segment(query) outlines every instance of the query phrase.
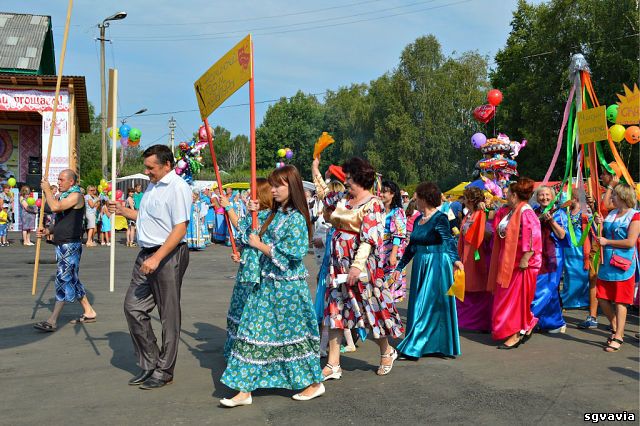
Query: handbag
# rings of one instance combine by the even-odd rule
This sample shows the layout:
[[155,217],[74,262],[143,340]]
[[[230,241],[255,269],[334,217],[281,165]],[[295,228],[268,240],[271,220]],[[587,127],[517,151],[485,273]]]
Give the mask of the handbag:
[[610,264],[612,266],[622,270],[622,271],[626,271],[629,270],[632,264],[632,260],[627,259],[614,253],[613,253],[611,257]]

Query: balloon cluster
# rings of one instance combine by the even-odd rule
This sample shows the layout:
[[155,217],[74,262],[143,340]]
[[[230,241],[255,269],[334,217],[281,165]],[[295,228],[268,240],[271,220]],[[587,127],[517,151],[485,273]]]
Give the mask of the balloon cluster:
[[[97,187],[98,192],[101,199],[107,200],[111,198],[112,194],[112,184],[108,182],[104,179],[101,180]],[[122,190],[116,188],[115,196],[116,200],[122,201],[124,194]]]
[[[181,142],[178,146],[179,152],[176,156],[176,160],[175,172],[179,175],[188,183],[193,183],[193,174],[198,174],[204,165],[202,156],[200,155],[200,151],[207,145],[206,136],[206,130],[204,130],[205,140],[201,140],[196,143],[195,139],[188,142]],[[198,135],[202,136],[203,127]]]
[[497,138],[487,139],[485,135],[481,133],[477,133],[472,136],[471,142],[475,149],[480,149],[484,157],[476,163],[475,167],[485,179],[486,188],[491,191],[494,196],[502,197],[506,186],[512,175],[518,175],[516,158],[520,150],[526,146],[527,141],[511,141],[507,135],[500,133]]
[[[278,149],[277,154],[277,155],[280,159],[285,158],[289,160],[293,157],[293,152],[290,148],[286,147],[287,148],[282,148]],[[276,168],[280,168],[285,166],[285,162],[280,160],[279,159],[276,163]]]
[[[131,127],[127,124],[122,124],[116,131],[116,138],[120,140],[121,145],[123,148],[130,147],[135,147],[139,145],[141,138],[141,133],[140,129]],[[109,128],[109,137],[113,139],[113,128]]]
[[[614,124],[608,128],[612,141],[620,143],[624,138],[629,144],[637,144],[640,140],[640,127],[633,125],[626,128],[620,124]],[[616,123],[619,105],[615,104],[606,108],[606,117],[609,122]]]
[[483,105],[479,106],[473,110],[473,116],[479,123],[486,124],[494,118],[496,111],[496,107],[503,101],[503,96],[500,90],[496,89],[493,89],[488,92],[487,96],[487,100],[488,104]]

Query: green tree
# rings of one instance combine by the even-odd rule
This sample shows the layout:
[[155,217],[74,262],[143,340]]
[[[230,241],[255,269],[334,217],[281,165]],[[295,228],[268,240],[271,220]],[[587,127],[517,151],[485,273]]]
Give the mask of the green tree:
[[102,177],[101,166],[101,139],[100,132],[101,126],[99,116],[95,116],[95,107],[89,102],[89,112],[91,131],[87,133],[80,134],[79,141],[79,148],[78,169],[82,185],[97,185]]
[[[528,138],[529,144],[518,157],[520,173],[539,179],[543,178],[555,148],[563,111],[571,85],[568,68],[572,54],[583,53],[590,66],[594,88],[601,104],[608,105],[617,101],[616,94],[621,92],[623,83],[631,85],[638,79],[639,71],[638,4],[633,0],[554,0],[536,5],[520,0],[511,22],[512,28],[505,47],[498,52],[495,57],[496,67],[491,74],[492,85],[503,92],[505,98],[497,113],[497,128],[506,133],[513,139]],[[620,148],[629,165],[639,164],[637,149],[632,156],[632,147],[624,142]],[[565,160],[563,155],[552,176],[557,179],[562,177]],[[632,171],[637,180],[637,171]]]
[[281,160],[277,157],[278,149],[287,147],[294,151],[294,157],[290,160],[286,160],[287,163],[295,165],[305,177],[310,178],[310,163],[312,156],[314,143],[322,132],[324,115],[324,107],[315,96],[305,94],[299,91],[296,95],[289,99],[283,98],[268,108],[262,123],[256,131],[257,159],[258,168],[270,169],[274,168],[276,162]]

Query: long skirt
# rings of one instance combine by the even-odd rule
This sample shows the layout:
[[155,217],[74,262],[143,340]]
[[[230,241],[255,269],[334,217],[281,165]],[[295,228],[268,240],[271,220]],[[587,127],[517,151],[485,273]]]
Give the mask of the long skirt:
[[446,253],[421,253],[420,249],[413,259],[405,338],[397,345],[397,350],[406,355],[413,357],[420,357],[427,354],[437,353],[449,356],[460,356],[460,347],[455,298],[446,294],[453,283],[452,261]]
[[564,265],[563,286],[560,295],[563,308],[579,308],[589,306],[589,270],[584,270],[584,261],[583,248],[571,246],[564,248]]
[[482,291],[476,292],[465,292],[464,299],[464,303],[456,298],[456,304],[458,319],[458,325],[460,329],[474,330],[479,331],[491,331],[491,320],[493,304],[493,297],[492,292]]
[[535,295],[531,305],[531,310],[534,316],[538,318],[538,326],[543,330],[552,330],[564,326],[565,322],[562,315],[562,308],[560,303],[559,290],[559,286],[562,275],[563,258],[561,249],[556,248],[557,269],[551,272],[539,273],[537,278]]
[[253,289],[258,284],[251,282],[240,282],[236,281],[233,290],[227,317],[227,339],[224,346],[224,355],[225,359],[229,358],[233,345],[236,339],[238,329],[247,300]]
[[243,392],[250,392],[258,388],[271,388],[302,389],[323,379],[319,355],[319,329],[307,284],[304,280],[276,281],[264,277],[262,283],[249,295],[237,331],[237,335],[230,352],[227,367],[221,379],[222,383],[233,389]]
[[539,270],[536,268],[529,268],[523,271],[516,267],[513,273],[509,286],[505,288],[499,285],[495,288],[492,318],[492,338],[499,341],[519,332],[527,332],[535,327],[538,320],[533,314],[531,310],[531,304],[535,294],[537,274]]

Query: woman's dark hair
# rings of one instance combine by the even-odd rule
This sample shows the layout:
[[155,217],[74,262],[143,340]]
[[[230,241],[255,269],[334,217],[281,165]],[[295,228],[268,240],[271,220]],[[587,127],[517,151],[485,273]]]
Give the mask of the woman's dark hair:
[[405,213],[408,218],[412,216],[416,209],[416,203],[414,199],[412,199],[409,203],[405,212]]
[[157,162],[162,165],[169,163],[171,168],[173,169],[175,165],[174,157],[169,147],[165,145],[156,144],[149,147],[142,154],[143,158],[147,158],[154,155],[157,157]]
[[474,209],[478,209],[478,204],[485,201],[484,193],[477,187],[469,187],[463,190],[463,197],[472,205]]
[[375,170],[371,164],[367,160],[357,157],[353,157],[342,164],[342,168],[345,174],[349,174],[353,182],[365,189],[368,190],[372,188],[376,177]]
[[416,196],[425,202],[432,207],[437,207],[441,205],[442,199],[442,195],[441,191],[438,186],[434,183],[430,182],[421,182],[416,188],[415,192]]
[[394,181],[382,180],[382,192],[385,192],[387,190],[393,194],[393,197],[391,203],[391,209],[395,208],[402,207],[402,201],[399,187]]
[[133,187],[129,187],[127,191],[127,194],[134,193],[135,193],[135,189]]
[[[308,206],[304,192],[304,189],[301,177],[296,167],[292,165],[286,165],[286,166],[276,169],[269,175],[268,180],[269,184],[274,187],[282,185],[284,183],[288,184],[289,190],[289,198],[283,207],[290,207],[298,211],[304,216],[307,226],[309,240],[311,240],[313,232]],[[259,235],[262,237],[268,228],[281,204],[273,199],[272,212],[262,226]]]
[[527,201],[531,198],[533,191],[535,182],[531,178],[521,177],[516,182],[512,183],[509,187],[510,191],[516,195],[520,201]]

